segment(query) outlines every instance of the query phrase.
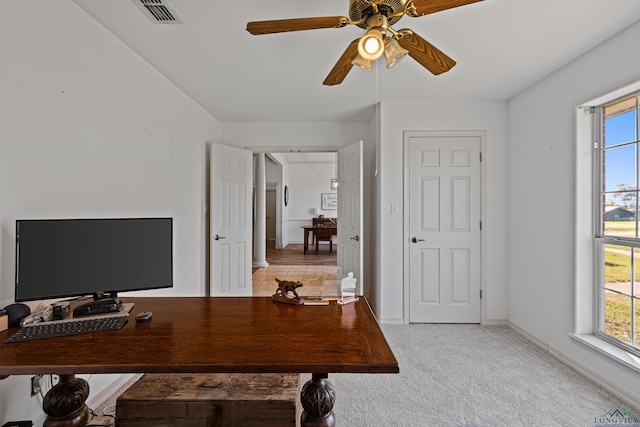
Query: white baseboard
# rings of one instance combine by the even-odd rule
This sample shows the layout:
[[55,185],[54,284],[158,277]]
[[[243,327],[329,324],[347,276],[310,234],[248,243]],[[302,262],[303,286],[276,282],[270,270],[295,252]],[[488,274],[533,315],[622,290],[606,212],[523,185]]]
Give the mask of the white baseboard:
[[[486,326],[501,326],[508,325],[508,321],[505,319],[484,319],[481,323],[481,325]],[[392,317],[394,318],[385,317],[387,318],[380,318],[379,321],[380,324],[392,324],[394,325],[409,324],[409,322],[405,322],[403,318],[398,318]]]
[[508,323],[507,319],[484,319],[481,321],[481,325],[486,326],[501,326],[508,325]]
[[507,325],[520,334],[526,339],[551,355],[558,360],[605,389],[612,394],[633,406],[636,410],[640,409],[640,401],[638,396],[633,396],[610,381],[606,378],[559,350],[529,333],[517,325],[509,321]]
[[380,324],[399,325],[404,325],[405,323],[403,318],[387,317],[383,318],[379,318],[379,322]]
[[141,378],[142,374],[122,374],[99,392],[92,396],[87,399],[86,403],[89,408],[96,408],[100,406],[112,396],[119,390],[129,381],[136,377],[136,376]]

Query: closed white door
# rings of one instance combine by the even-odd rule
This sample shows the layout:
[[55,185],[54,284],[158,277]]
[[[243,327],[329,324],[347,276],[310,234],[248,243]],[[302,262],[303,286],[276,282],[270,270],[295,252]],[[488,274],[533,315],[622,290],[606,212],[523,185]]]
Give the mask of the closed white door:
[[362,140],[343,148],[338,151],[338,191],[337,264],[341,275],[346,276],[351,271],[357,280],[356,294],[363,294],[363,237],[362,199],[363,195],[362,184],[362,157],[363,153]]
[[211,150],[211,159],[210,232],[211,276],[210,292],[212,296],[252,296],[252,278],[251,274],[252,256],[252,153],[246,150],[214,143]]
[[418,132],[405,133],[405,148],[409,165],[406,194],[408,199],[405,205],[408,210],[409,288],[409,321],[415,323],[479,323],[481,319],[481,173],[480,163],[481,135],[423,135]]

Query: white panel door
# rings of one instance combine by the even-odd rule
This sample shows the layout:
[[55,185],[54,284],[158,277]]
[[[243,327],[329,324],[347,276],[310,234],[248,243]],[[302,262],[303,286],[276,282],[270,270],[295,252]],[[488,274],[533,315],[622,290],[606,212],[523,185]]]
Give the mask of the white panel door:
[[479,323],[481,319],[481,303],[480,299],[481,281],[481,193],[481,179],[480,159],[481,137],[477,135],[453,136],[406,136],[409,168],[407,187],[408,202],[409,276],[409,321],[415,323]]
[[362,185],[362,159],[363,153],[362,140],[343,148],[338,151],[338,194],[337,263],[340,273],[344,278],[351,271],[357,280],[356,293],[361,295],[363,288],[362,280],[363,262],[363,233],[362,202],[363,196]]
[[252,278],[251,274],[252,256],[252,205],[251,201],[253,180],[252,163],[252,153],[246,150],[213,143],[211,151],[211,159],[210,232],[211,276],[210,292],[212,296],[252,296]]

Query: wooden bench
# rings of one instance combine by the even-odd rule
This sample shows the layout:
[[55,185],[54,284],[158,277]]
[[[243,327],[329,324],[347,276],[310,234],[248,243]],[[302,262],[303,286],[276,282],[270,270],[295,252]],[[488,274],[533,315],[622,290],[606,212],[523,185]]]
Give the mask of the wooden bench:
[[116,427],[227,427],[282,426],[295,427],[299,414],[299,374],[146,374],[116,399]]

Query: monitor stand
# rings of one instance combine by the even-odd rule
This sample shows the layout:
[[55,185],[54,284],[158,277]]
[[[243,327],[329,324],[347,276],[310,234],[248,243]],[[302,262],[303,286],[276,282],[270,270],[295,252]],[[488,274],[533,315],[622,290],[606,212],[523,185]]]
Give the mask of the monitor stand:
[[79,317],[97,315],[113,313],[121,311],[122,305],[121,300],[117,297],[117,293],[113,292],[108,294],[98,293],[94,294],[94,300],[76,307],[73,311],[73,317]]
[[94,302],[107,301],[118,304],[122,304],[119,298],[118,297],[117,292],[113,291],[115,292],[97,292],[93,294],[93,298]]

